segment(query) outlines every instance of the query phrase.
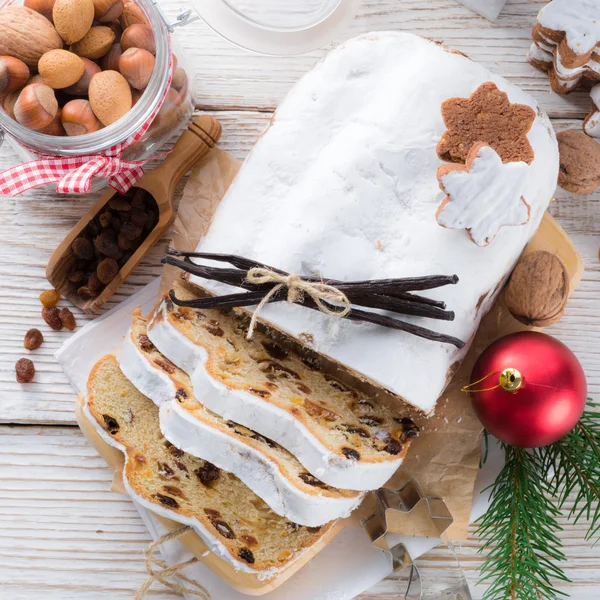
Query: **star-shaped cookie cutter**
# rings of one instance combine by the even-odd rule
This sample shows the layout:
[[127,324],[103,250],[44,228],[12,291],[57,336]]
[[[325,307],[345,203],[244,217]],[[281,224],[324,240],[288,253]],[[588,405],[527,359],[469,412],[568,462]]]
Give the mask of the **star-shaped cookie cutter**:
[[[444,501],[440,498],[425,497],[418,483],[414,479],[398,490],[382,488],[375,492],[376,508],[374,513],[361,521],[374,546],[391,555],[393,569],[396,573],[410,566],[407,589],[404,596],[405,600],[419,600],[421,596],[421,579],[418,569],[403,542],[394,539],[398,534],[419,537],[430,537],[442,539],[454,554],[450,544],[444,539],[444,535],[454,520]],[[460,589],[455,591],[457,600],[471,600],[468,584],[459,566],[461,577]]]

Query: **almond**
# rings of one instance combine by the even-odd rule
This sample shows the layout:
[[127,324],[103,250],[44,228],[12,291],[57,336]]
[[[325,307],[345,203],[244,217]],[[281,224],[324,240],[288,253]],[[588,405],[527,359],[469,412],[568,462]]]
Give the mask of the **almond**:
[[63,41],[50,22],[40,14],[28,8],[20,6],[10,6],[0,10],[0,54],[14,57],[22,61],[32,70],[36,70],[38,62],[42,55],[51,50],[63,48]]
[[85,71],[85,64],[79,56],[65,50],[56,49],[46,53],[41,58],[38,65],[39,72],[43,79],[45,84],[55,89],[62,89],[70,86],[76,83],[83,75]]
[[519,321],[529,326],[540,327],[546,327],[558,321],[563,315],[569,295],[569,279],[565,266],[557,256],[547,251],[537,251],[522,257],[517,264],[511,276],[505,292],[505,303],[511,314]]
[[91,28],[87,34],[78,42],[71,46],[71,51],[79,56],[94,60],[101,58],[108,53],[115,39],[115,33],[111,28],[104,26],[97,26]]
[[89,90],[89,99],[93,112],[102,124],[106,126],[110,125],[118,120],[122,117],[131,109],[132,103],[132,99],[131,88],[123,76],[119,73],[115,71],[104,71],[94,75],[90,83]]
[[67,44],[73,44],[83,38],[91,28],[94,18],[94,5],[93,0],[56,0],[53,10],[53,18],[55,27],[62,38]]

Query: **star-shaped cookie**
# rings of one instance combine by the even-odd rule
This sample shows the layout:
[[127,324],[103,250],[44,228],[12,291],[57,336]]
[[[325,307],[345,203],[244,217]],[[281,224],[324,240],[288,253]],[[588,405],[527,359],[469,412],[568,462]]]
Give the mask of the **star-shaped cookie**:
[[535,121],[536,113],[531,107],[521,104],[511,104],[506,93],[500,91],[494,83],[486,82],[477,88],[469,98],[451,98],[442,103],[442,115],[447,129],[437,146],[437,153],[440,158],[448,162],[465,163],[470,150],[476,142],[482,142],[491,146],[500,156],[504,163],[522,161],[530,165],[534,158],[534,152],[527,138],[527,134]]
[[444,227],[454,229],[466,229],[473,242],[480,246],[486,246],[493,240],[501,227],[522,225],[528,222],[530,217],[530,208],[523,196],[528,179],[529,167],[524,161],[504,163],[498,153],[489,145],[477,142],[471,149],[467,157],[466,165],[445,165],[438,168],[438,176],[440,187],[447,194],[436,214],[437,222]]

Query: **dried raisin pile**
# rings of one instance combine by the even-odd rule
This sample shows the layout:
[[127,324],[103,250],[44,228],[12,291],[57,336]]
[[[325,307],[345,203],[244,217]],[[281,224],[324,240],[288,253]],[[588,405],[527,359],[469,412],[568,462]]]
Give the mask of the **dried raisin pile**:
[[126,194],[115,194],[93,219],[71,246],[74,260],[67,277],[72,293],[83,299],[91,299],[97,297],[116,276],[158,223],[158,207],[153,197],[142,189],[132,189]]

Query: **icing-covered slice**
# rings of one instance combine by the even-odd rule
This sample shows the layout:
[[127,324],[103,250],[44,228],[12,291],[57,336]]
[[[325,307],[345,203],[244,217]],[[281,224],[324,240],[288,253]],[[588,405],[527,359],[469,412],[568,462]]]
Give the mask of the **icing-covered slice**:
[[466,229],[474,243],[480,246],[486,246],[493,240],[501,227],[523,225],[530,220],[530,208],[523,196],[528,180],[528,165],[523,162],[503,163],[501,158],[492,147],[479,142],[471,150],[468,156],[466,165],[446,165],[439,168],[438,173],[441,188],[447,195],[438,210],[436,217],[441,226],[453,229]]

